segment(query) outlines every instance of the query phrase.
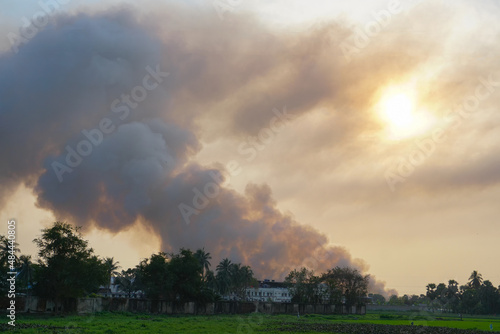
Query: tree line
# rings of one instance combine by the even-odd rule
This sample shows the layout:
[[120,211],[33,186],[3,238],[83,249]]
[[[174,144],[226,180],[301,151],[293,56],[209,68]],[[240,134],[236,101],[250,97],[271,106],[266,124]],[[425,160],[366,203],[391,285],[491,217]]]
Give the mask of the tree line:
[[[41,235],[33,240],[38,249],[38,259],[34,263],[29,255],[16,256],[17,270],[17,292],[35,295],[61,301],[67,298],[74,298],[93,295],[106,286],[109,294],[112,278],[121,292],[131,297],[138,293],[146,298],[185,302],[186,301],[209,302],[218,300],[224,296],[239,300],[247,299],[246,291],[247,287],[259,287],[259,283],[256,279],[250,266],[234,263],[226,257],[211,271],[211,254],[200,248],[194,252],[188,249],[181,249],[176,253],[159,252],[143,260],[133,268],[119,271],[119,263],[112,258],[100,258],[81,235],[81,228],[62,222],[55,222],[51,227],[43,229]],[[291,271],[285,282],[293,297],[292,301],[302,303],[337,303],[356,304],[367,292],[368,276],[363,276],[354,269],[336,267],[318,276],[305,268]],[[6,237],[0,235],[0,257],[1,275],[6,276],[10,243]],[[1,277],[0,289],[3,294],[7,289],[5,277]]]
[[[16,256],[16,292],[59,300],[87,296],[97,293],[101,287],[110,287],[112,278],[119,289],[130,297],[139,291],[147,298],[174,301],[191,301],[206,302],[215,301],[226,295],[239,300],[246,300],[246,288],[260,286],[250,267],[224,259],[211,271],[211,254],[200,248],[194,252],[188,249],[181,249],[176,253],[159,252],[143,260],[133,268],[119,271],[119,263],[112,258],[100,258],[81,236],[81,228],[62,222],[56,222],[49,228],[43,229],[41,235],[33,241],[38,246],[38,259],[34,263],[29,255]],[[500,285],[497,289],[490,281],[483,279],[481,274],[474,270],[466,284],[461,286],[454,280],[438,284],[428,283],[426,294],[417,295],[391,296],[387,301],[382,295],[370,294],[372,302],[377,304],[404,305],[426,304],[435,309],[441,309],[456,313],[491,314],[500,312]],[[292,302],[301,303],[317,303],[340,304],[351,306],[366,302],[370,275],[362,275],[358,270],[347,267],[336,267],[318,275],[306,268],[292,270],[284,281],[292,296]],[[9,253],[12,249],[7,237],[0,235],[0,291],[4,296],[8,291],[7,280]]]
[[[55,299],[60,301],[66,298],[74,298],[92,295],[98,292],[101,287],[110,288],[112,276],[119,289],[130,296],[138,291],[148,298],[172,301],[195,301],[202,302],[215,301],[223,295],[232,295],[236,298],[244,298],[246,287],[258,284],[250,267],[224,259],[217,265],[215,271],[210,270],[210,254],[203,249],[193,252],[188,249],[182,249],[177,253],[160,252],[142,260],[136,267],[118,272],[119,264],[112,258],[100,258],[81,236],[81,228],[62,222],[55,222],[52,227],[43,229],[41,236],[32,241],[38,246],[38,260],[34,263],[30,255],[15,256],[17,277],[16,278],[17,292]],[[9,242],[5,236],[0,235],[0,291],[4,296],[7,291],[7,278],[9,254]],[[16,243],[16,252],[20,251]]]
[[426,305],[435,310],[442,310],[446,312],[470,314],[496,314],[500,313],[500,286],[496,287],[488,280],[484,280],[481,274],[475,269],[469,277],[468,282],[461,286],[456,280],[451,279],[446,283],[430,283],[426,285],[426,294],[415,295],[391,296],[388,301],[382,295],[370,295],[374,304],[400,305]]
[[314,271],[304,268],[290,272],[285,281],[292,295],[292,302],[315,304],[319,303],[339,305],[354,306],[365,303],[370,276],[361,274],[357,269],[346,267],[340,267],[336,267],[318,275],[315,275]]

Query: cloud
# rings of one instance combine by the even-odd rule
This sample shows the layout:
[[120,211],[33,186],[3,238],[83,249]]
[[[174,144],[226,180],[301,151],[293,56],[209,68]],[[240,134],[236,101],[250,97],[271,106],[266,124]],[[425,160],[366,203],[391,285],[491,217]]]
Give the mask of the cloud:
[[[54,215],[84,226],[92,224],[115,232],[122,230],[139,220],[144,221],[162,237],[162,249],[174,251],[181,247],[205,247],[218,259],[228,257],[251,265],[258,276],[283,278],[290,269],[303,265],[324,269],[339,264],[366,268],[361,261],[353,259],[344,248],[329,246],[327,238],[315,229],[298,223],[291,216],[280,213],[268,186],[249,184],[244,195],[223,187],[222,174],[227,174],[222,167],[208,168],[189,161],[201,147],[195,133],[196,125],[188,120],[176,98],[189,91],[203,103],[227,93],[234,87],[234,82],[208,83],[217,72],[211,66],[210,47],[195,44],[198,52],[192,56],[183,55],[188,49],[190,38],[182,39],[183,45],[176,45],[177,41],[161,42],[156,34],[141,27],[127,11],[88,16],[60,17],[21,48],[18,54],[4,54],[1,60],[3,94],[2,123],[2,143],[8,162],[1,173],[14,183],[29,182],[38,197],[38,205],[52,211]],[[193,189],[203,189],[212,182],[214,173],[221,179],[215,186],[218,193],[187,225],[178,206],[183,203],[191,204],[195,195]],[[168,69],[173,73],[158,90],[154,89],[143,99],[139,87],[149,87],[153,68]],[[232,58],[234,62],[228,71],[236,69],[241,57],[248,58],[246,51]],[[272,64],[254,65],[266,73]],[[261,126],[263,118],[256,117],[255,127]],[[243,127],[242,123],[235,117],[234,127]],[[303,91],[310,101],[316,99]],[[244,115],[251,109],[245,109],[238,114]],[[242,67],[252,78],[254,73]],[[303,102],[305,107],[313,102]],[[230,81],[235,77],[228,75]]]

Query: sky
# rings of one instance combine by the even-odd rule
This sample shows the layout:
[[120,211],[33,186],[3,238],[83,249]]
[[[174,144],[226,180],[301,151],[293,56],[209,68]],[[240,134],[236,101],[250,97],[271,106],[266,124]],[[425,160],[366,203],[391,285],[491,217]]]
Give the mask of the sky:
[[37,256],[33,240],[56,219],[82,226],[85,238],[100,256],[113,256],[125,270],[154,252],[203,247],[213,255],[212,266],[224,257],[251,265],[258,278],[282,279],[290,269],[306,266],[319,272],[338,265],[350,265],[372,276],[372,293],[425,294],[425,285],[454,279],[463,285],[474,269],[496,285],[500,284],[499,252],[500,148],[500,46],[500,5],[495,1],[277,1],[216,0],[168,1],[60,1],[0,1],[0,146],[3,161],[0,167],[0,215],[5,220],[15,217],[20,251]]

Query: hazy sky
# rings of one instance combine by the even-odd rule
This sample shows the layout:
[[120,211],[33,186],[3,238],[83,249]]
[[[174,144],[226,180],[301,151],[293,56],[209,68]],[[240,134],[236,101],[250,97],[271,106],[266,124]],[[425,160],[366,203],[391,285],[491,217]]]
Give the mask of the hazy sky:
[[[473,269],[498,286],[500,282],[499,252],[500,176],[500,5],[495,1],[226,1],[145,1],[138,5],[131,1],[64,1],[53,11],[54,1],[1,1],[0,6],[0,147],[2,151],[0,207],[1,217],[18,219],[18,241],[23,254],[37,252],[31,241],[57,218],[84,226],[85,235],[100,256],[115,256],[125,270],[156,251],[204,247],[214,255],[212,266],[224,255],[249,264],[264,278],[280,278],[287,269],[304,265],[320,270],[337,265],[353,265],[376,277],[379,288],[395,289],[400,293],[425,293],[425,284],[456,280],[463,285]],[[85,140],[92,143],[89,152],[71,167],[67,161],[68,149],[86,151]]]

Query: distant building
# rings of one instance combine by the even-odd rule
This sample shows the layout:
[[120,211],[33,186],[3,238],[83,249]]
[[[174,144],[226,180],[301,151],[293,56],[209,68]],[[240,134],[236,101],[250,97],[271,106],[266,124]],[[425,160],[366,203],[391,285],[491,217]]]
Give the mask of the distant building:
[[262,281],[259,281],[259,287],[248,287],[246,290],[246,299],[249,301],[269,301],[281,303],[291,303],[292,296],[290,292],[284,283],[266,280]]
[[[129,296],[128,292],[122,291],[119,286],[116,282],[116,277],[111,277],[111,283],[109,287],[104,285],[100,286],[99,290],[97,294],[103,297],[122,298],[128,298]],[[130,298],[144,298],[144,294],[143,292],[139,290],[140,291],[135,291],[130,294]]]

